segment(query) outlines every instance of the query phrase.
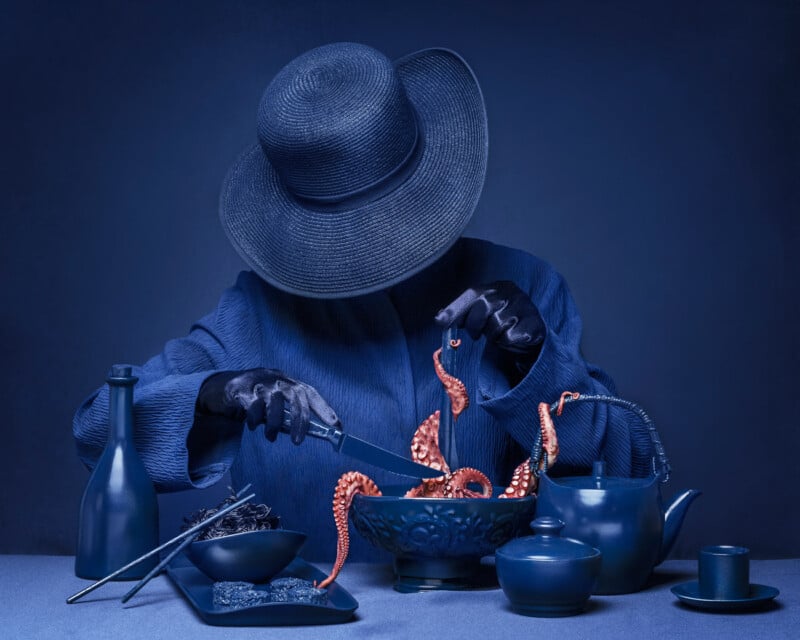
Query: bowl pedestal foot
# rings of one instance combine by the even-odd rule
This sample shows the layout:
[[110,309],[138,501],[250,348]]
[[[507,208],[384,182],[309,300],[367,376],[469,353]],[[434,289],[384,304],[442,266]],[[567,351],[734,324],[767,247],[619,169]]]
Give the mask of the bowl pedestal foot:
[[394,590],[403,593],[412,593],[431,590],[461,590],[481,588],[494,588],[498,586],[493,566],[481,564],[481,557],[435,558],[396,556],[393,564],[395,577]]

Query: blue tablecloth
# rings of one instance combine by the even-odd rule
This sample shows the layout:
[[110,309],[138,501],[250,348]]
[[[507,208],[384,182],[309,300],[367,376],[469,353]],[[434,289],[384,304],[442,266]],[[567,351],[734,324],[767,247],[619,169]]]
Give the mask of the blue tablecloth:
[[64,599],[90,583],[73,576],[73,557],[0,555],[0,635],[5,638],[22,639],[102,638],[163,640],[221,638],[228,640],[266,637],[277,640],[385,638],[417,638],[429,640],[462,640],[466,638],[588,638],[595,640],[606,638],[703,638],[800,638],[800,559],[752,561],[751,581],[776,587],[782,591],[772,606],[760,612],[732,614],[698,612],[680,605],[668,588],[695,578],[696,562],[670,560],[657,569],[647,590],[622,596],[594,596],[586,613],[575,617],[552,619],[522,617],[511,612],[501,589],[461,592],[396,593],[392,588],[392,568],[382,565],[347,564],[337,581],[360,603],[352,622],[330,626],[253,628],[249,627],[215,627],[204,624],[166,576],[156,578],[125,606],[118,601],[133,583],[108,583],[71,606]]

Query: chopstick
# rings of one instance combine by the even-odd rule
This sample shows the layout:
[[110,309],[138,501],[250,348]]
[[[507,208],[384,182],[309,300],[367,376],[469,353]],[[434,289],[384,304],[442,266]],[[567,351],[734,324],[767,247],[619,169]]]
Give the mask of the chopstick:
[[209,524],[249,501],[257,494],[251,492],[250,494],[216,513],[205,520],[185,531],[179,534],[173,538],[129,563],[89,586],[67,598],[66,603],[71,604],[134,566],[160,552],[177,542],[189,537],[203,529]]
[[154,577],[160,573],[169,562],[189,545],[197,539],[201,532],[197,532],[184,540],[172,551],[128,592],[121,598],[121,603],[125,604],[129,600]]
[[[160,573],[176,556],[198,538],[202,531],[198,531],[191,535],[184,540],[174,549],[130,590],[121,598],[121,603],[125,604],[154,577]],[[240,498],[252,485],[248,484],[235,494],[235,498]],[[217,506],[218,511],[223,507],[224,502]],[[210,519],[208,519],[202,522],[210,523]]]

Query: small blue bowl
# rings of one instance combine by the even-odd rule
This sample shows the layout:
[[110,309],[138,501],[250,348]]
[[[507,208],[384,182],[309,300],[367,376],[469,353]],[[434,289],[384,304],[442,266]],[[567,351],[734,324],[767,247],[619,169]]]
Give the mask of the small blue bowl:
[[186,549],[188,557],[196,567],[214,581],[242,581],[256,583],[268,581],[291,563],[306,540],[306,534],[292,530],[275,529],[245,532],[191,543]]
[[[493,554],[496,549],[526,530],[535,508],[535,498],[531,496],[511,499],[485,498],[407,498],[403,495],[410,487],[391,486],[382,489],[383,496],[356,495],[349,515],[357,531],[372,544],[394,554],[395,590],[402,592],[444,589],[457,590],[486,586],[481,567],[481,557]],[[495,487],[495,495],[500,495],[504,489]]]

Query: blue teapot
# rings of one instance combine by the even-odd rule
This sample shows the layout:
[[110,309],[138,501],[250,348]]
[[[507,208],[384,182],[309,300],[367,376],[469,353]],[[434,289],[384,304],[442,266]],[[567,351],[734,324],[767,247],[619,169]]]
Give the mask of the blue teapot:
[[660,485],[668,480],[670,468],[654,424],[642,409],[629,401],[610,396],[565,393],[559,402],[550,406],[550,413],[560,414],[567,404],[578,402],[605,402],[633,411],[640,419],[636,423],[647,429],[653,445],[653,474],[644,478],[613,477],[605,475],[605,462],[595,461],[592,476],[553,478],[547,474],[546,459],[539,480],[536,517],[549,516],[557,518],[565,523],[563,534],[597,548],[602,552],[602,565],[594,594],[619,594],[637,591],[645,586],[653,568],[664,560],[672,548],[690,505],[701,493],[695,489],[676,494],[666,506],[660,495]]

